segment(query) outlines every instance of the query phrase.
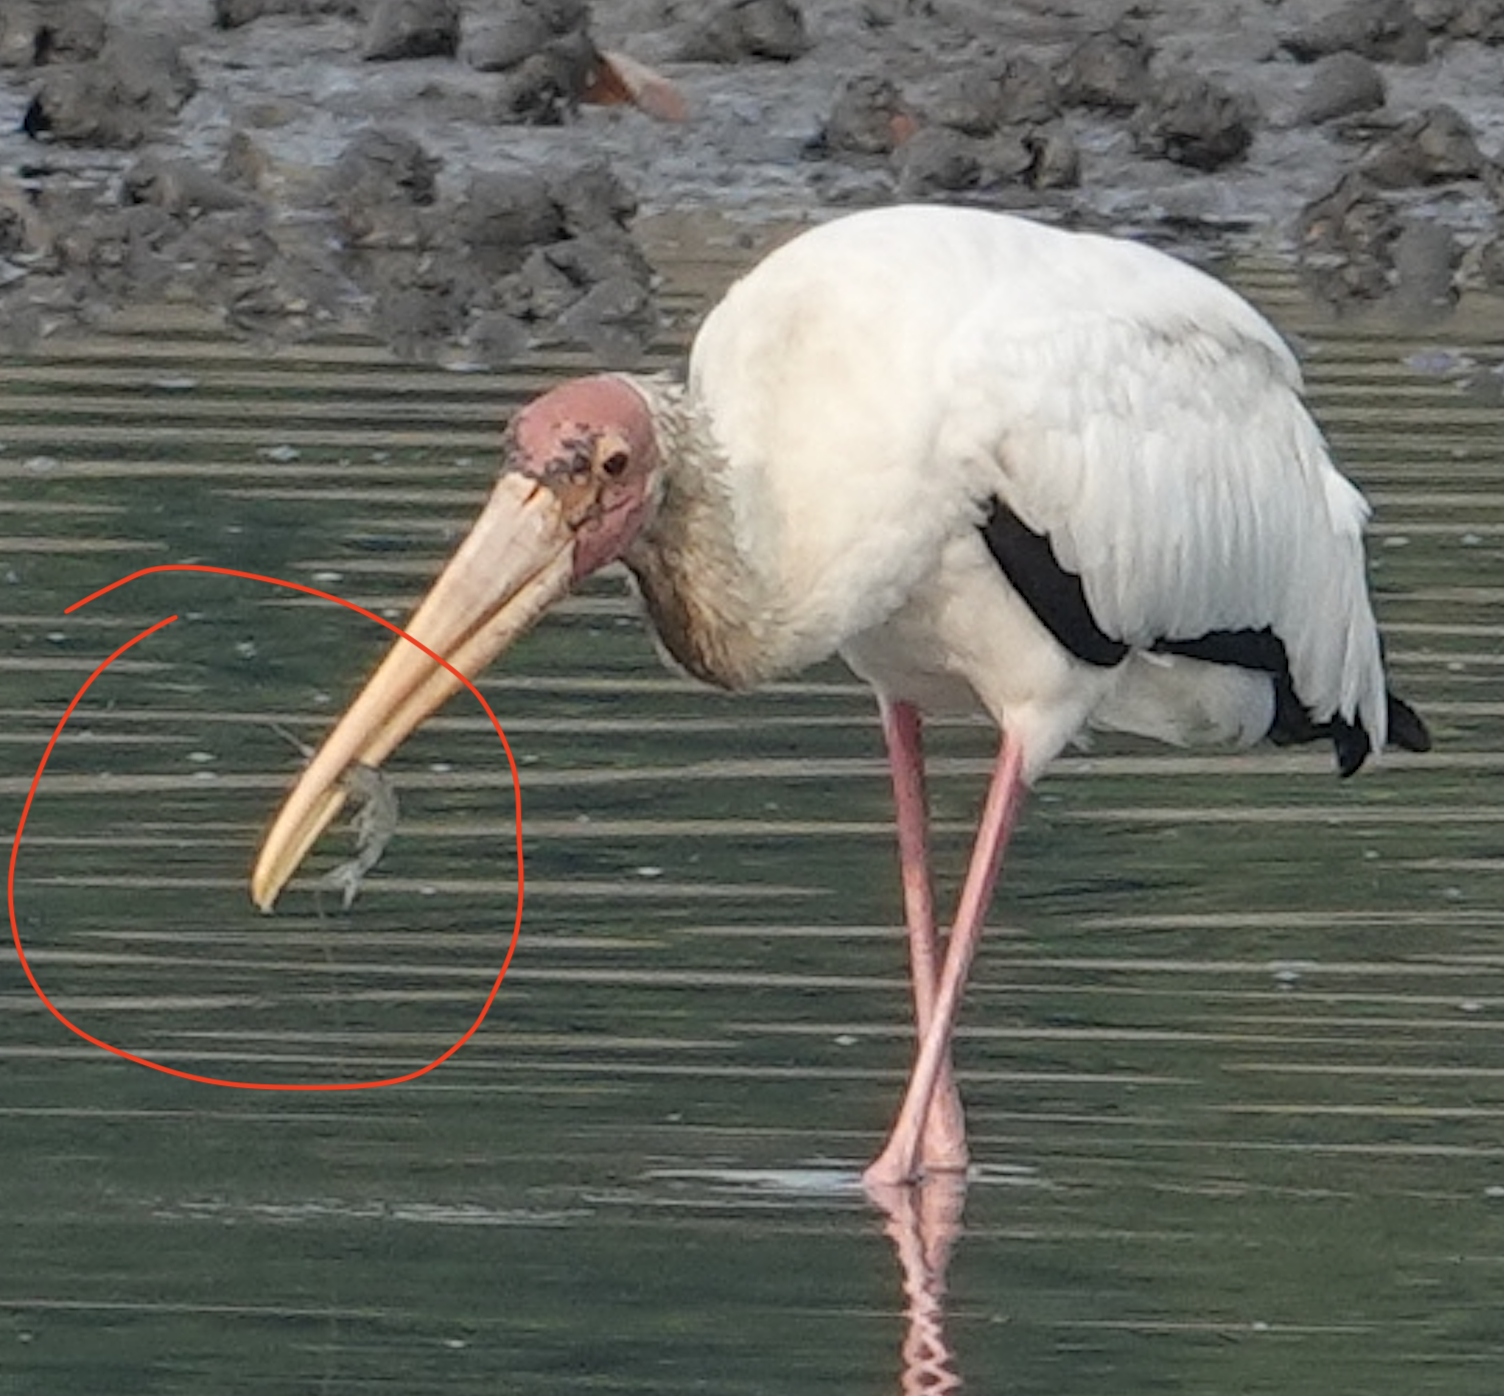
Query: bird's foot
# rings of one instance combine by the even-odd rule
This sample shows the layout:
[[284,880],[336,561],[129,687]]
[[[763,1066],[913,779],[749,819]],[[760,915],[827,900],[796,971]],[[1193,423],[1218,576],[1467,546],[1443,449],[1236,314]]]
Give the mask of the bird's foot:
[[969,1163],[965,1118],[959,1094],[954,1085],[948,1082],[946,1089],[938,1090],[929,1110],[921,1138],[919,1153],[921,1170],[924,1175],[965,1173]]
[[933,1157],[927,1155],[921,1160],[905,1161],[901,1155],[891,1155],[886,1151],[862,1173],[863,1187],[872,1197],[897,1187],[912,1187],[931,1179],[946,1178],[964,1181],[968,1175],[969,1161],[964,1145],[959,1152]]
[[893,1189],[911,1187],[922,1181],[923,1172],[916,1161],[906,1161],[886,1151],[861,1174],[864,1189],[875,1201],[890,1193]]
[[926,1143],[923,1152],[915,1153],[890,1145],[862,1174],[864,1188],[871,1195],[897,1187],[913,1186],[933,1178],[966,1179],[969,1165],[969,1154],[963,1139],[943,1149],[934,1149]]
[[900,1120],[880,1155],[862,1175],[869,1194],[875,1189],[916,1184],[927,1177],[943,1175],[964,1177],[969,1164],[965,1119],[959,1095],[952,1082],[948,1081],[932,1101],[927,1117],[921,1129],[906,1132]]

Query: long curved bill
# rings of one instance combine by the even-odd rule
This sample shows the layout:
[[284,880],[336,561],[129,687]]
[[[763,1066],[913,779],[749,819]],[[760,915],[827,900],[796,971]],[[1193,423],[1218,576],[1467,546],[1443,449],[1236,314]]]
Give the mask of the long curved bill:
[[[566,592],[573,579],[573,536],[554,492],[521,474],[503,475],[477,522],[404,629],[471,680]],[[263,842],[252,877],[251,895],[259,909],[267,911],[346,800],[345,773],[355,765],[377,766],[461,685],[461,680],[416,645],[400,638],[323,744],[284,803]]]

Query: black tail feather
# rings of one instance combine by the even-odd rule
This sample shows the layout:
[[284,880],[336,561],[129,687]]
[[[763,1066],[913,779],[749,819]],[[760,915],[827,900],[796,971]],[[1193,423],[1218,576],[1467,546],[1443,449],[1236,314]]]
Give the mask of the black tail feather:
[[[1372,740],[1364,728],[1339,716],[1325,722],[1317,722],[1299,701],[1287,675],[1275,675],[1276,714],[1268,736],[1278,745],[1292,745],[1327,739],[1332,741],[1339,775],[1346,778],[1358,771],[1372,752]],[[1431,750],[1431,738],[1425,723],[1410,705],[1389,692],[1387,696],[1388,742],[1405,750],[1423,752]]]
[[1428,728],[1417,712],[1406,702],[1390,692],[1387,696],[1387,716],[1389,739],[1394,745],[1413,752],[1428,752],[1431,748],[1432,742]]

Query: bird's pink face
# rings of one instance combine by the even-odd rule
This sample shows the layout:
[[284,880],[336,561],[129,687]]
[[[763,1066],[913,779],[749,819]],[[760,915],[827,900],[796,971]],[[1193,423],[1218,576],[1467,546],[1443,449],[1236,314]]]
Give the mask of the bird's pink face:
[[252,879],[252,898],[266,911],[345,801],[344,774],[354,765],[377,766],[460,686],[460,679],[432,657],[436,655],[471,680],[581,578],[623,555],[653,512],[661,460],[651,412],[641,395],[622,379],[602,375],[566,383],[523,407],[506,432],[502,472],[482,513],[404,629],[425,648],[400,639],[323,744],[286,800],[263,843]]
[[580,578],[623,555],[650,513],[660,458],[652,417],[642,397],[622,379],[604,376],[571,381],[531,402],[518,413],[507,434],[503,471],[532,479],[554,495],[573,540],[573,575]]

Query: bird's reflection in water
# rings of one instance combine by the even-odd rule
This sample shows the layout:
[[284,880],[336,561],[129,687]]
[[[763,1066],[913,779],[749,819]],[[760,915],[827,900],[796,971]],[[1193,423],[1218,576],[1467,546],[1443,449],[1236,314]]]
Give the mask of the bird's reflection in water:
[[902,1274],[907,1325],[902,1346],[901,1392],[906,1396],[929,1396],[958,1391],[963,1387],[945,1331],[946,1276],[952,1251],[961,1234],[967,1184],[964,1174],[945,1172],[913,1185],[867,1185],[868,1195],[886,1216],[885,1232],[894,1243]]

